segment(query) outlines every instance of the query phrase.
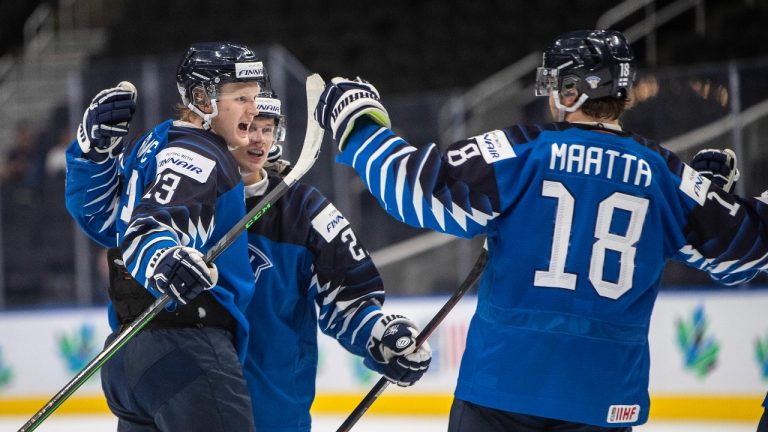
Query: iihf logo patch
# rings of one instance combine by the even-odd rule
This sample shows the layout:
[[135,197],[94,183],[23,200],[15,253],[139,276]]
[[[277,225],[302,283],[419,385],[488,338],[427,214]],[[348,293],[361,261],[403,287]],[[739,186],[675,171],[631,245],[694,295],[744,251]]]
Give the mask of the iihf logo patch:
[[594,76],[589,76],[585,78],[586,83],[587,82],[591,89],[596,89],[599,85],[601,81],[600,77]]
[[607,423],[632,423],[638,421],[640,410],[640,405],[610,405],[607,418]]

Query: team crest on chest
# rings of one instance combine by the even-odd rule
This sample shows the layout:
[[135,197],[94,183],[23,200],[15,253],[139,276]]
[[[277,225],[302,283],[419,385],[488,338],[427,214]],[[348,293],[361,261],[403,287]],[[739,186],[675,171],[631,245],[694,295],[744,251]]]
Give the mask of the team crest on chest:
[[249,255],[249,259],[251,266],[254,272],[254,279],[257,284],[259,279],[261,273],[266,270],[273,267],[273,263],[269,259],[267,255],[256,247],[250,244],[248,245]]

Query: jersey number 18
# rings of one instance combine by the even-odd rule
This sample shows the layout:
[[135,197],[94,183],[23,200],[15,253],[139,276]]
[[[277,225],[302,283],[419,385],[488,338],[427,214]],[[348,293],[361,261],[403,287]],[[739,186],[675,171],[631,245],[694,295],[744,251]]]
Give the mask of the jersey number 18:
[[[632,287],[636,249],[635,245],[640,238],[649,203],[647,199],[617,192],[599,202],[594,232],[595,240],[590,258],[589,279],[593,287],[600,296],[612,299],[618,299]],[[575,290],[578,275],[564,271],[566,262],[576,200],[561,182],[545,180],[542,185],[542,196],[557,199],[556,213],[549,268],[545,271],[537,270],[534,279],[534,286],[559,288]],[[620,269],[616,282],[606,281],[603,274],[607,249],[620,253]],[[616,208],[629,212],[630,216],[626,234],[620,235],[610,232],[611,223]]]

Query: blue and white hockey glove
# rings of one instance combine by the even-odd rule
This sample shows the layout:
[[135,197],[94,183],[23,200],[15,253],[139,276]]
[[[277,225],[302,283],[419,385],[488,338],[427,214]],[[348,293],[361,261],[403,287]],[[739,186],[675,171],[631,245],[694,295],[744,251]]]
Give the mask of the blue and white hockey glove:
[[84,113],[82,123],[78,126],[77,135],[77,140],[81,150],[87,158],[97,163],[102,163],[108,159],[116,157],[122,150],[122,139],[128,132],[129,125],[136,108],[137,89],[129,82],[123,81],[116,87],[103,90],[96,95]]
[[379,125],[390,128],[391,124],[387,111],[380,102],[380,97],[376,87],[358,78],[353,80],[337,77],[327,83],[315,109],[314,117],[325,130],[332,132],[333,137],[339,147],[340,152],[344,149],[346,140],[354,125],[355,120],[361,116],[366,115]]
[[364,361],[367,367],[380,373],[388,380],[402,387],[407,387],[412,385],[421,378],[428,368],[432,357],[431,348],[426,341],[417,349],[415,339],[419,333],[415,324],[410,320],[400,315],[387,315],[381,317],[374,326],[366,346],[368,353]]
[[268,153],[267,158],[265,165],[269,164],[273,164],[279,161],[282,155],[282,145],[278,144],[274,144],[270,149]]
[[709,179],[727,192],[731,192],[740,176],[740,173],[737,167],[737,159],[736,155],[732,150],[728,149],[721,150],[717,149],[705,149],[698,152],[693,158],[691,162],[691,167],[695,170]]
[[285,176],[291,171],[291,162],[287,160],[281,159],[282,155],[282,145],[278,144],[274,144],[270,149],[265,163],[264,164],[264,168],[279,175]]
[[213,263],[209,268],[203,260],[203,254],[192,248],[180,246],[176,246],[157,251],[151,260],[147,270],[150,275],[150,286],[160,293],[167,294],[180,304],[185,304],[204,291],[214,287],[218,279],[218,269]]

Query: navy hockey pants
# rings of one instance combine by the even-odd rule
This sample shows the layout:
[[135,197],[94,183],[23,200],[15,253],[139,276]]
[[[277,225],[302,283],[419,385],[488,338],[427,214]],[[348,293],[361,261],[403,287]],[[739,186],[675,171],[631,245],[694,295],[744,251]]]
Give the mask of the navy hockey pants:
[[[110,409],[118,418],[118,432],[138,432],[203,431],[210,432],[255,431],[251,403],[240,363],[232,342],[232,334],[226,329],[215,327],[178,327],[174,328],[145,328],[130,340],[107,361],[101,371],[102,385]],[[118,334],[114,333],[107,338],[106,344],[110,343]]]
[[545,432],[549,431],[568,432],[632,432],[632,427],[608,428],[539,417],[530,415],[518,414],[485,407],[457,399],[454,399],[451,409],[449,419],[448,432],[474,432],[478,431],[489,432],[505,432],[509,431],[522,432]]

